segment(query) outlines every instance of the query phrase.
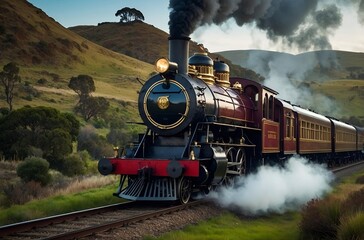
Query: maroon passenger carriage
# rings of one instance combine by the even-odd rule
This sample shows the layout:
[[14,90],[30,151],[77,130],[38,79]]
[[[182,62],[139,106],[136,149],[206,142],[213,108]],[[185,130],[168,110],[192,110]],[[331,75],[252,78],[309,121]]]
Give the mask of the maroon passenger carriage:
[[148,80],[140,90],[138,102],[138,109],[146,129],[145,133],[139,135],[139,140],[111,158],[104,158],[99,161],[99,172],[104,175],[112,174],[121,175],[119,188],[114,195],[131,200],[162,201],[179,201],[186,204],[194,192],[207,192],[214,186],[229,183],[237,176],[241,176],[263,164],[280,161],[294,154],[304,155],[311,159],[328,163],[336,159],[353,159],[363,155],[364,130],[291,104],[277,98],[277,92],[255,81],[229,76],[229,66],[222,62],[211,60],[206,53],[197,53],[188,59],[188,51],[189,37],[170,38],[170,59],[162,58],[156,62],[156,69],[159,73]]

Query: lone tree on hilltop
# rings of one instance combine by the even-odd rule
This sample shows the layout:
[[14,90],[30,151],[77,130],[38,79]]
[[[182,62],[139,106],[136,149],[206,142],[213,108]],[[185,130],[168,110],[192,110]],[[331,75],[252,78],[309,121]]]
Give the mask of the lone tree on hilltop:
[[19,68],[16,63],[12,62],[9,63],[3,67],[3,71],[1,72],[0,73],[0,79],[2,84],[3,84],[6,97],[6,102],[7,102],[9,106],[9,110],[12,111],[13,105],[12,106],[13,98],[13,92],[15,85],[21,81],[21,77],[17,74],[19,74]]
[[144,21],[145,19],[143,14],[138,9],[126,7],[119,10],[115,13],[115,16],[120,16],[120,22],[123,23],[131,22],[139,20],[140,21]]

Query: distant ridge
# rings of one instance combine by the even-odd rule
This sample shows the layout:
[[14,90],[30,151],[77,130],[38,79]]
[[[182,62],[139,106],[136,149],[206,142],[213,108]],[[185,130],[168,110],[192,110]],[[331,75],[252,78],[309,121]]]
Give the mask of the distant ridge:
[[[133,21],[135,22],[123,23],[102,23],[97,26],[78,26],[70,27],[69,29],[89,40],[114,51],[121,53],[151,64],[154,64],[157,59],[161,57],[168,57],[168,40],[169,34],[149,24],[139,21]],[[234,66],[229,60],[220,55],[209,53],[210,56],[213,60],[217,58],[229,64],[233,75],[238,76],[247,76],[258,81],[260,77],[250,70],[244,68],[237,65]],[[196,42],[190,41],[190,50],[189,55],[191,56],[196,52],[200,52],[201,49]]]
[[[315,51],[297,54],[297,55],[287,53],[261,50],[232,50],[228,51],[216,52],[229,60],[233,63],[246,68],[250,68],[260,74],[262,74],[262,68],[268,69],[271,61],[279,59],[282,63],[299,64],[304,64],[313,59],[321,60],[321,64],[329,67],[322,73],[322,67],[318,66],[313,70],[319,75],[324,74],[329,78],[335,79],[340,78],[348,78],[354,72],[357,74],[364,73],[364,53],[349,52],[345,51],[327,50]],[[312,78],[312,75],[308,76]]]

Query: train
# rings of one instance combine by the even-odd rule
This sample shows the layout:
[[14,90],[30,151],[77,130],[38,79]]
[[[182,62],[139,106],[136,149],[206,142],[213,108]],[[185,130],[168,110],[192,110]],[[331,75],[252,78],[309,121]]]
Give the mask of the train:
[[147,131],[140,134],[138,140],[121,150],[116,150],[115,156],[101,159],[98,163],[98,171],[104,175],[114,174],[120,176],[120,183],[115,196],[134,201],[176,201],[184,205],[197,193],[206,194],[217,186],[232,184],[236,176],[243,176],[266,164],[281,163],[290,156],[300,155],[314,161],[326,164],[330,166],[344,162],[353,161],[363,157],[364,141],[364,129],[315,112],[278,98],[278,92],[256,81],[238,77],[231,77],[229,67],[225,62],[211,59],[205,51],[197,52],[188,57],[190,37],[169,37],[169,58],[159,58],[155,64],[157,74],[148,79],[139,91],[138,102],[138,111]]

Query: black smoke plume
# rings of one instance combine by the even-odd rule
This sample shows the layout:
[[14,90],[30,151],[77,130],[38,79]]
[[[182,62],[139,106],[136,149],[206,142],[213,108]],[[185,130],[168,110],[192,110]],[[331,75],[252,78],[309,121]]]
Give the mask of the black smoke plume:
[[[266,32],[268,38],[274,41],[282,40],[292,47],[296,47],[300,50],[332,49],[328,36],[342,24],[342,18],[341,9],[343,5],[354,5],[357,9],[359,21],[364,24],[364,0],[339,0],[338,2],[330,1],[322,1],[319,5],[319,0],[170,0],[169,7],[171,11],[169,24],[170,28],[170,33],[172,37],[186,37],[193,33],[198,27],[213,24],[220,25],[230,19],[234,19],[238,26],[242,26],[246,24],[253,24],[258,28]],[[332,3],[328,5],[324,3]]]
[[170,32],[171,36],[188,36],[198,27],[207,24],[220,24],[231,18],[235,19],[236,23],[240,26],[249,23],[255,22],[258,28],[266,30],[269,36],[284,36],[292,34],[295,29],[299,26],[309,13],[315,10],[317,5],[318,0],[171,0],[169,7],[171,9],[170,16]]
[[358,12],[359,22],[362,24],[364,24],[364,0],[361,0],[359,4]]

